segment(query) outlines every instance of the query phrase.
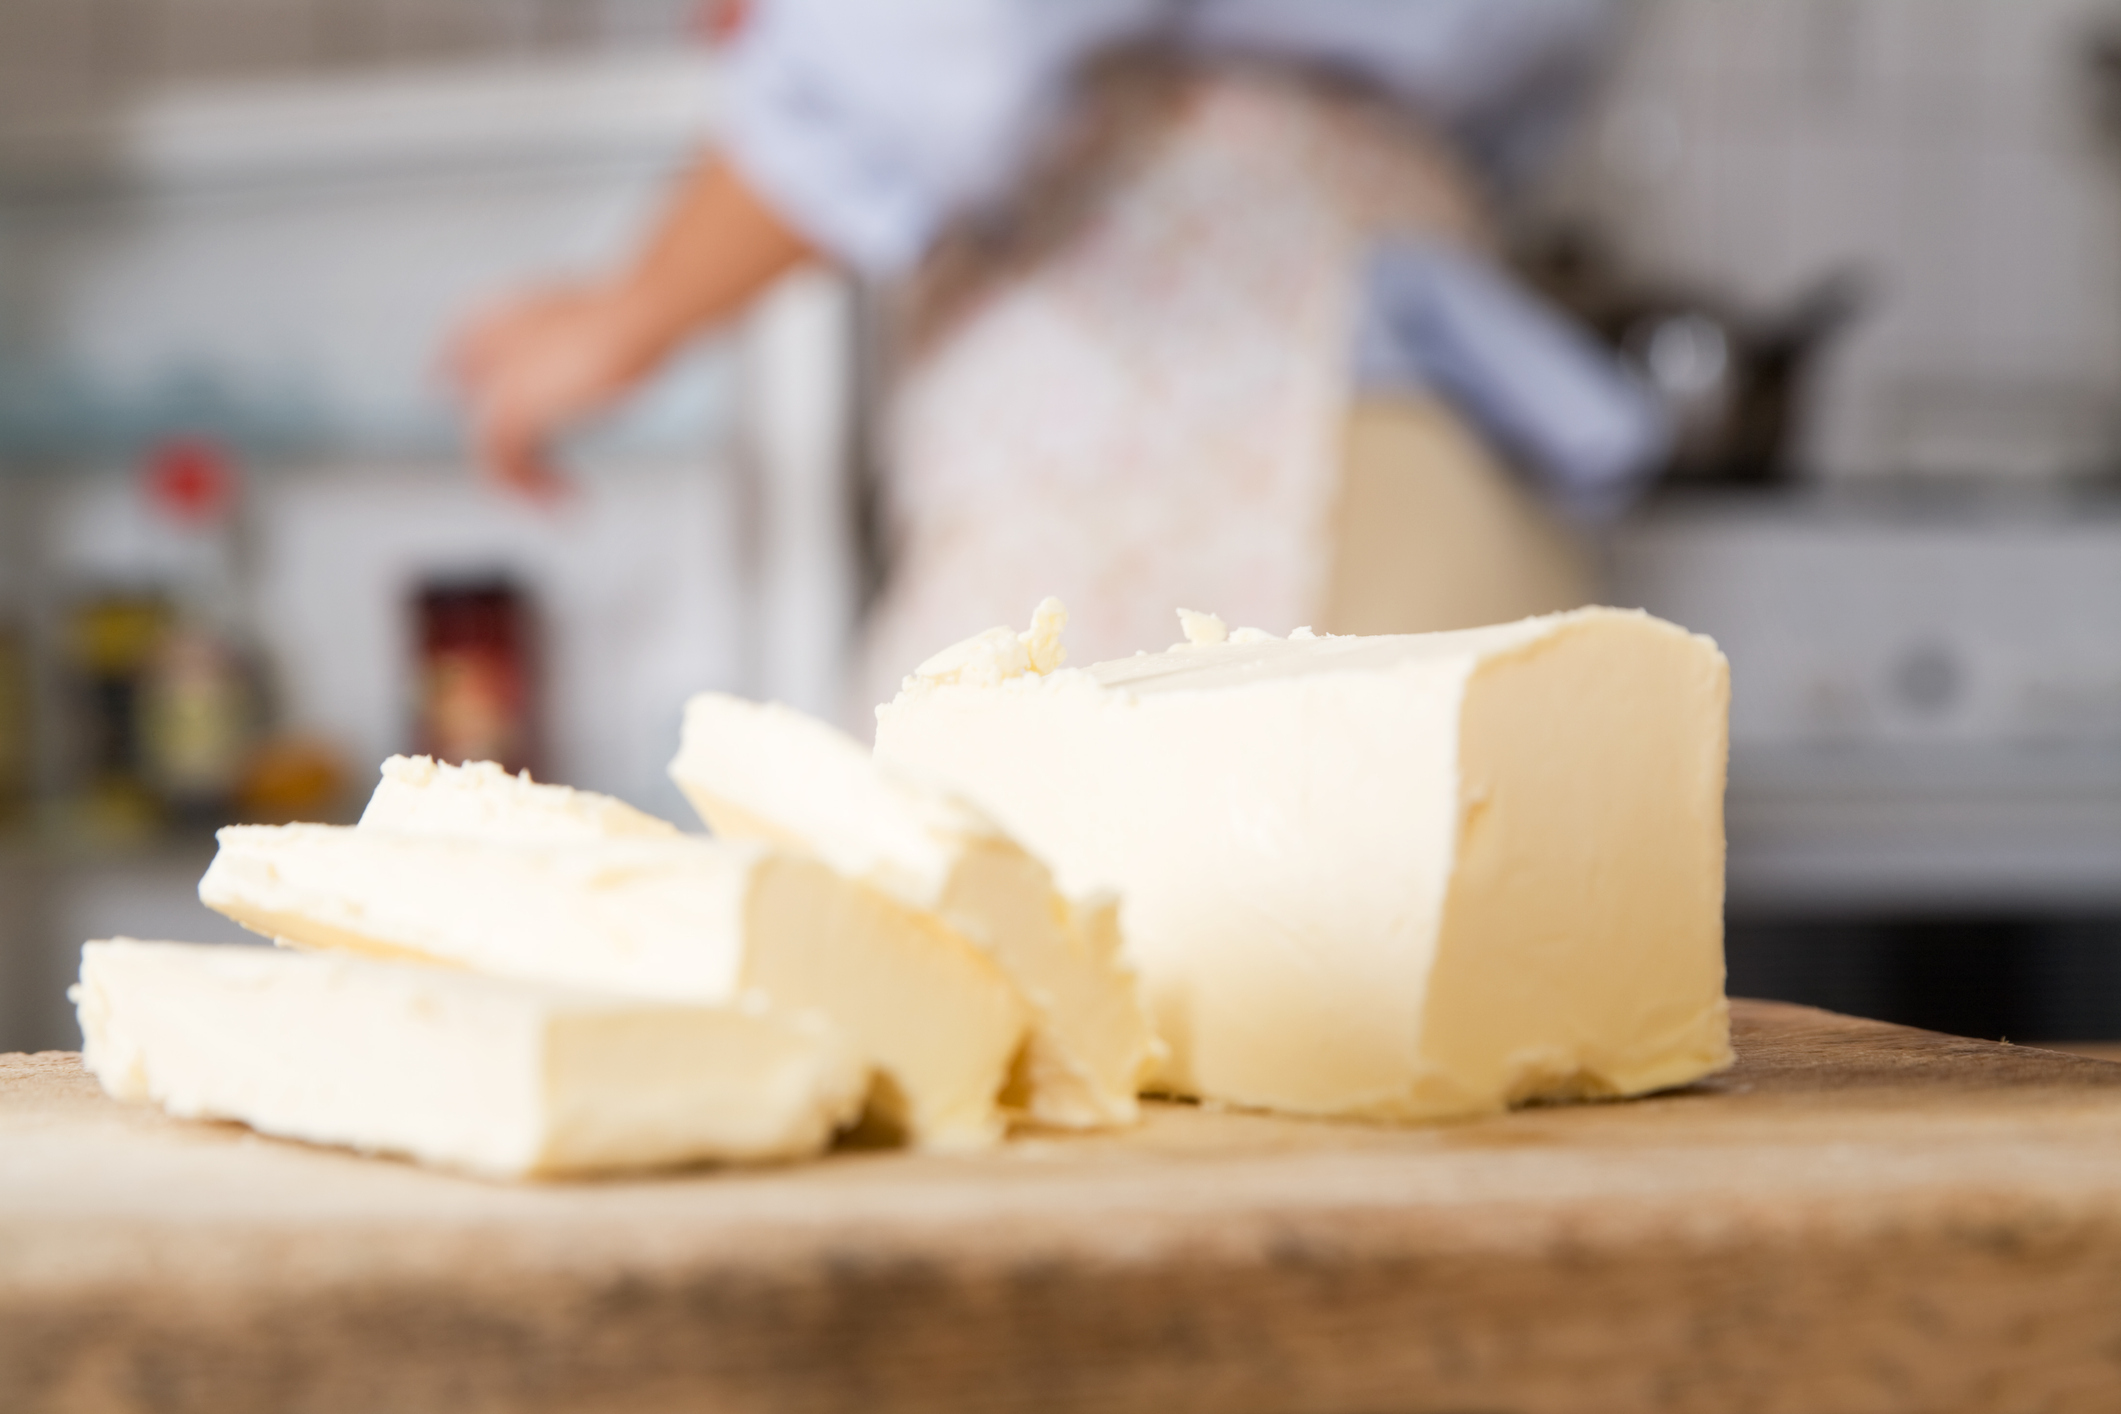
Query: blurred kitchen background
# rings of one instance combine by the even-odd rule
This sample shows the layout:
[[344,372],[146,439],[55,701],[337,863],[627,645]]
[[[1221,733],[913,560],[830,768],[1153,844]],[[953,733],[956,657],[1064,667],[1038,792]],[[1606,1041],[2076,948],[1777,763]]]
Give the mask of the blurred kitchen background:
[[[437,346],[467,309],[524,278],[607,263],[630,246],[670,177],[716,126],[719,73],[690,0],[0,0],[0,958],[0,1050],[77,1044],[63,992],[85,937],[241,938],[193,898],[214,825],[232,819],[351,819],[390,751],[492,756],[690,822],[663,773],[686,694],[713,686],[834,712],[861,604],[865,293],[834,276],[799,276],[567,450],[580,492],[547,510],[499,497],[469,476]],[[2121,6],[2087,0],[1639,0],[1562,158],[1507,213],[1522,272],[1618,345],[1673,410],[1682,434],[1659,491],[1605,538],[1606,595],[1715,635],[1734,663],[1730,889],[1731,988],[1974,1034],[2091,1043],[2121,1034]]]

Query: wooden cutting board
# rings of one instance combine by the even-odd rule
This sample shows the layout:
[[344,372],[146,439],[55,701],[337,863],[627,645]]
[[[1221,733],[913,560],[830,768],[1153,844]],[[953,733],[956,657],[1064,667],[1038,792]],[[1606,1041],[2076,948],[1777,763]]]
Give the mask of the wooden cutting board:
[[264,1139],[236,1127],[186,1124],[105,1100],[69,1054],[0,1057],[0,1410],[367,1414],[689,1411],[1395,1411],[1759,1412],[2121,1410],[2121,1064],[1899,1029],[1784,1005],[1737,1004],[1738,1069],[1708,1084],[1638,1102],[1530,1110],[1486,1121],[1400,1130],[1161,1106],[1127,1136],[1022,1140],[979,1158],[846,1152],[809,1167],[568,1186],[501,1187]]

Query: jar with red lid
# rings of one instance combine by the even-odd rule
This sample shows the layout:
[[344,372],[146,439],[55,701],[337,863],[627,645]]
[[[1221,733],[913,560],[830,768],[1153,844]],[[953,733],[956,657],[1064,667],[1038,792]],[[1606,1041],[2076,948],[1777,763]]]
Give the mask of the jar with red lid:
[[495,761],[511,772],[539,769],[539,725],[535,620],[527,594],[510,579],[494,578],[423,584],[415,598],[418,648],[415,749],[444,762]]

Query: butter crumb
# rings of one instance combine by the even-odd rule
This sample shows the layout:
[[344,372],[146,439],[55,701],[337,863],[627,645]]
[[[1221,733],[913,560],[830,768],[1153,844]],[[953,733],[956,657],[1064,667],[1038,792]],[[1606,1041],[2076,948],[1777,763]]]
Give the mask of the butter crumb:
[[1206,646],[1224,643],[1229,639],[1229,632],[1224,622],[1214,614],[1179,608],[1177,613],[1187,644],[1194,646]]
[[1058,597],[1048,596],[1035,609],[1030,628],[1018,638],[1025,648],[1030,672],[1042,675],[1053,672],[1066,661],[1066,652],[1059,639],[1068,619],[1068,612]]
[[1238,645],[1252,645],[1279,641],[1274,635],[1258,628],[1250,627],[1241,627],[1230,634],[1228,642]]
[[999,625],[945,648],[922,663],[902,686],[908,690],[918,685],[994,686],[1013,677],[1048,675],[1064,663],[1067,655],[1059,639],[1069,616],[1060,599],[1049,595],[1035,608],[1030,628],[1021,634]]
[[1318,637],[1311,626],[1306,625],[1294,629],[1289,636],[1291,641],[1310,641]]

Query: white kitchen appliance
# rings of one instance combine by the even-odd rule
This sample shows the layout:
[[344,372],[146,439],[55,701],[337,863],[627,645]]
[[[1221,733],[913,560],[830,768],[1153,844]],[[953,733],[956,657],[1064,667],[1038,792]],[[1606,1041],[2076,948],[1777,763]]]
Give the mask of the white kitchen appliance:
[[1927,486],[1781,496],[1738,496],[1670,502],[1622,530],[1613,547],[1613,596],[1715,636],[1731,658],[1733,682],[1729,884],[1738,911],[2093,913],[2121,906],[2121,496],[2111,492]]

